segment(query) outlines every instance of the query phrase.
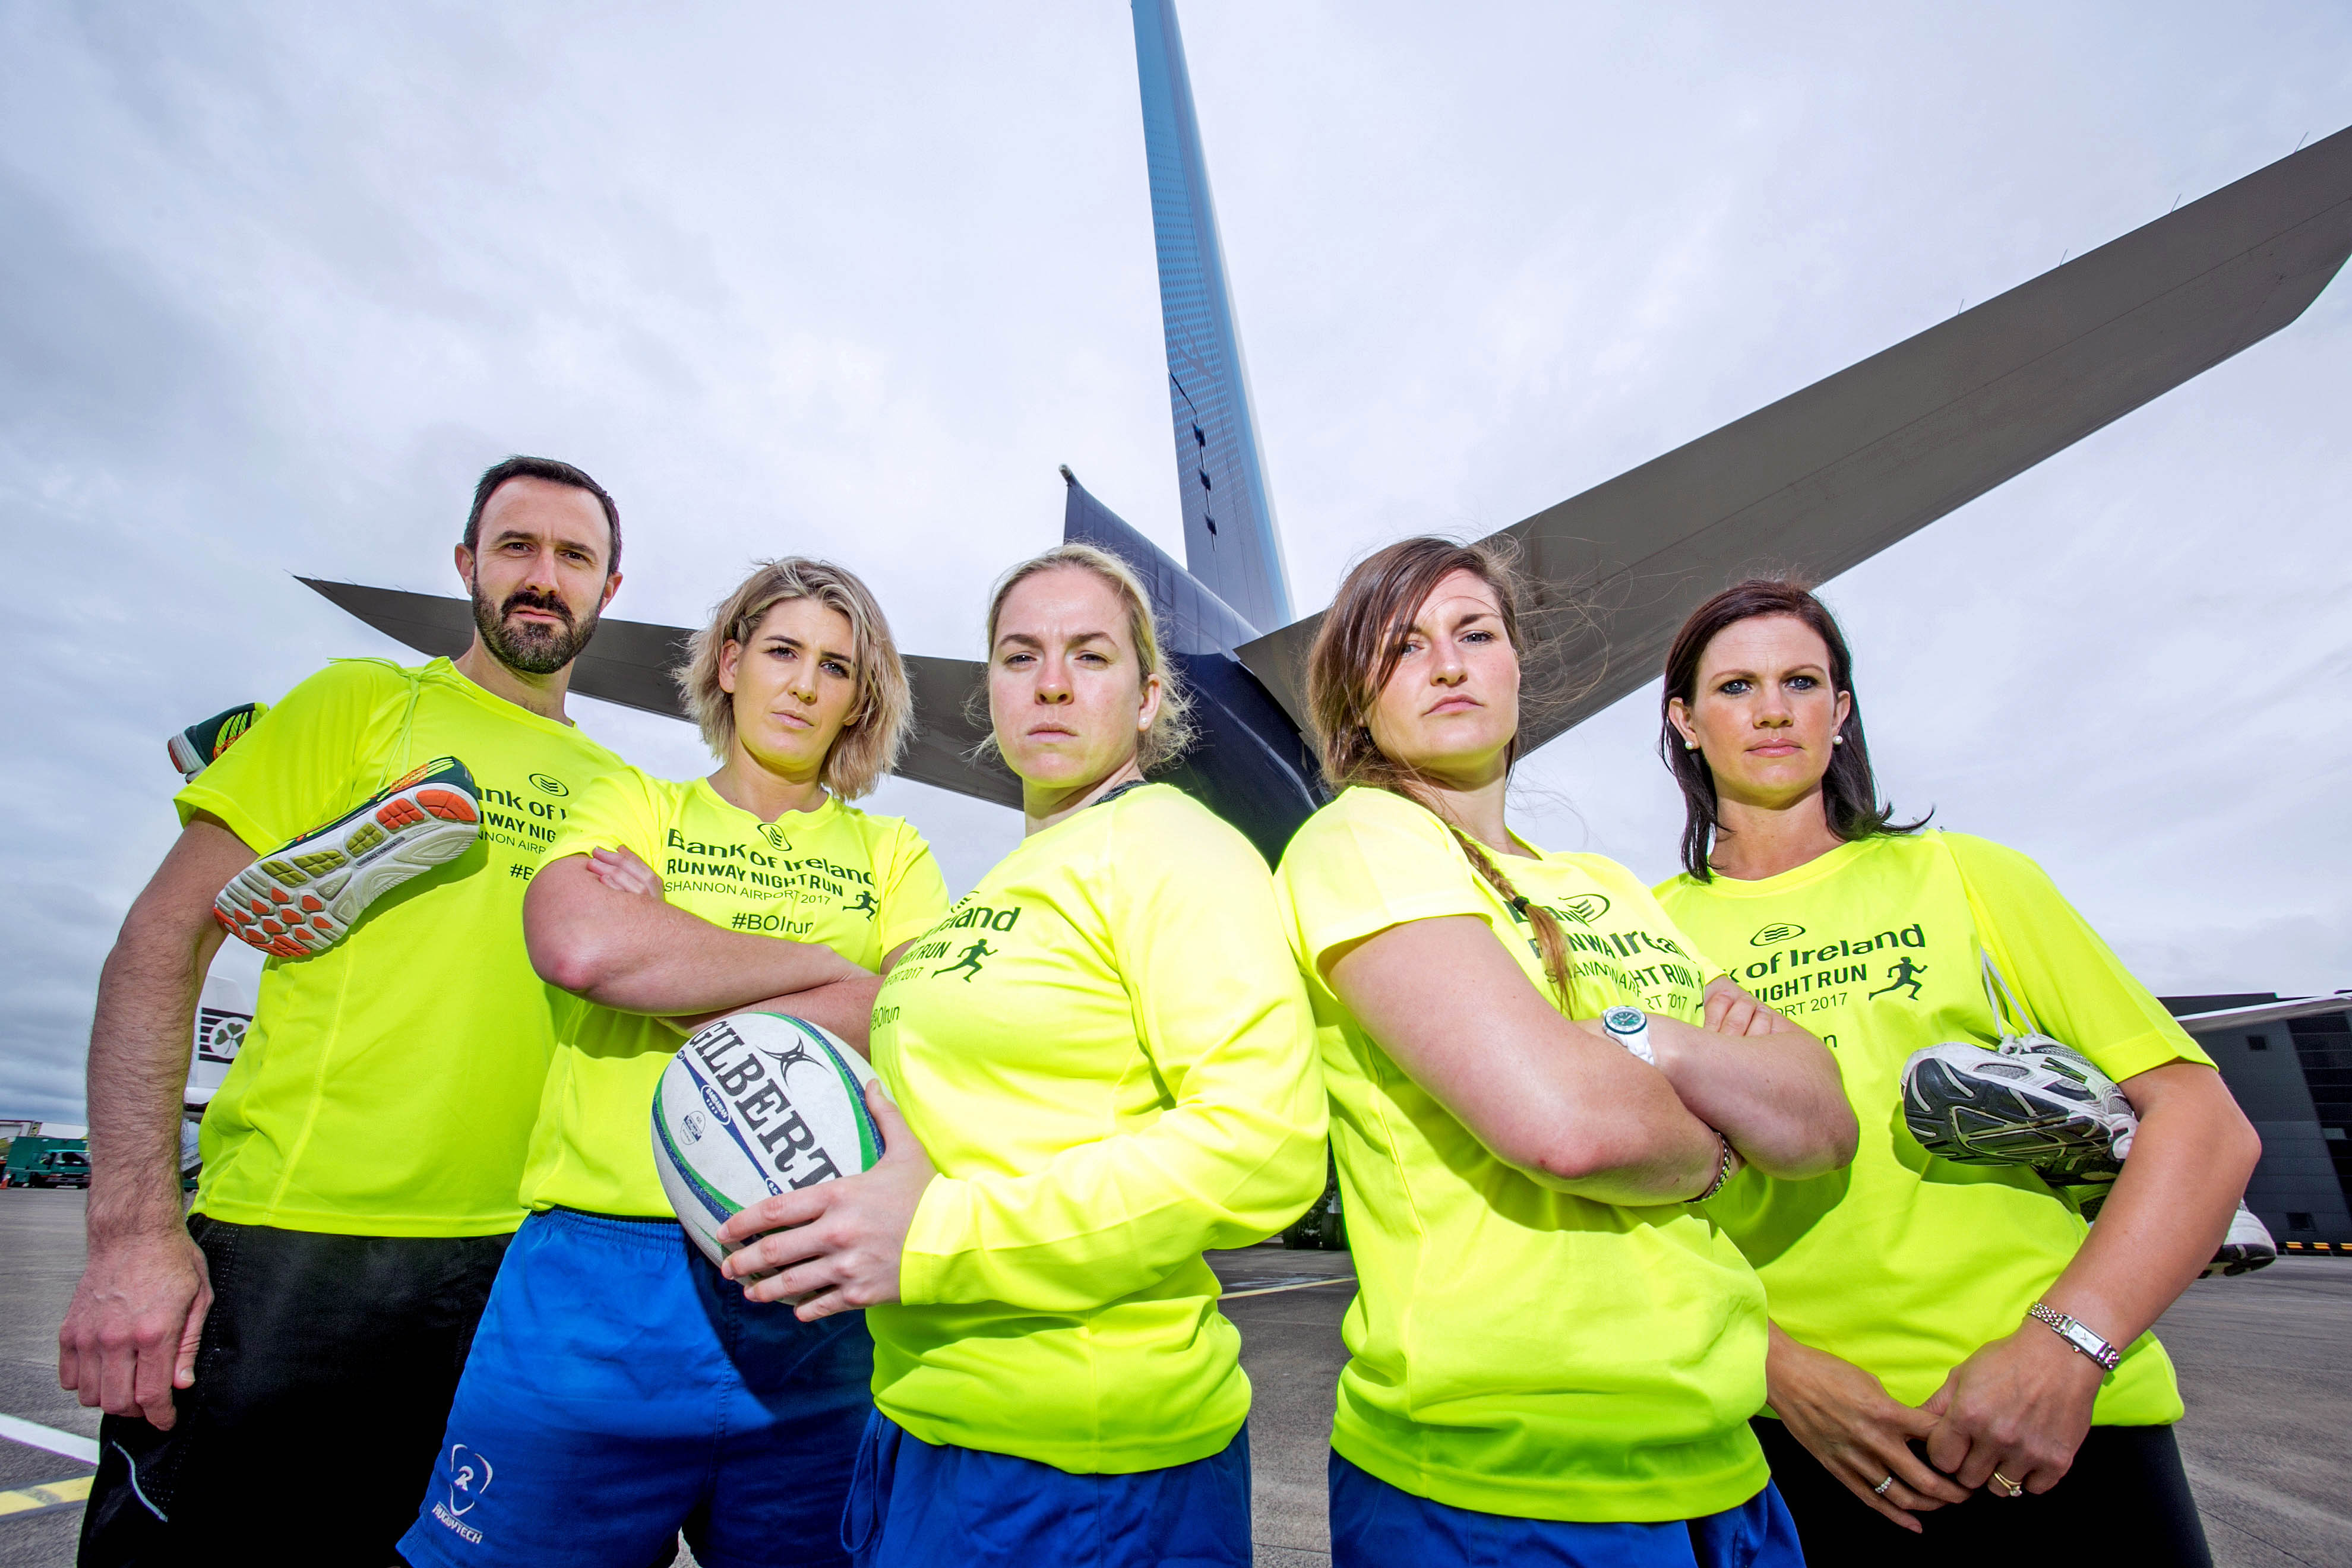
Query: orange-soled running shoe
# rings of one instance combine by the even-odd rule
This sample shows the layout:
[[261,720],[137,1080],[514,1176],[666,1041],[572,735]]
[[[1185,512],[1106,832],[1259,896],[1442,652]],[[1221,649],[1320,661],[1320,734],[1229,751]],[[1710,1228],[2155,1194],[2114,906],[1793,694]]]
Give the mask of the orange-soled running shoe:
[[262,857],[230,880],[215,900],[215,917],[229,932],[263,952],[288,959],[314,955],[340,943],[374,900],[419,874],[460,857],[481,831],[477,785],[462,762],[446,756],[416,769],[345,816]]
[[247,732],[269,709],[267,703],[248,702],[226,710],[169,737],[166,745],[173,765],[182,773],[184,781],[191,782]]

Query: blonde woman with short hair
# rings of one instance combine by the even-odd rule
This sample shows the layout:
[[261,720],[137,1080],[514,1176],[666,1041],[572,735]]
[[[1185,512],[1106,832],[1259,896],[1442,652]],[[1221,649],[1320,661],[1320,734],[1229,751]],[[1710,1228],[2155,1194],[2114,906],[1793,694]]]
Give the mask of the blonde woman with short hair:
[[531,1213],[504,1259],[450,1415],[440,1468],[402,1549],[412,1563],[590,1564],[631,1568],[667,1560],[682,1528],[700,1563],[840,1563],[838,1520],[870,1402],[871,1343],[859,1313],[803,1323],[786,1307],[746,1300],[687,1240],[655,1172],[647,1119],[656,1084],[685,1031],[710,1016],[764,1005],[820,1024],[861,1050],[880,973],[946,910],[945,887],[930,851],[911,826],[848,805],[876,786],[898,755],[911,716],[907,680],[886,619],[858,578],[824,562],[792,557],[759,564],[694,638],[680,692],[720,766],[705,778],[671,782],[624,768],[577,793],[530,802],[529,822],[553,822],[553,840],[523,908],[531,961],[559,995],[558,1039],[520,1193]]
[[874,1064],[905,1116],[878,1107],[890,1152],[874,1171],[747,1208],[721,1234],[746,1244],[728,1264],[758,1300],[800,1300],[803,1319],[866,1307],[876,1339],[876,1404],[843,1531],[862,1565],[1247,1564],[1251,1555],[1246,1417],[1251,1394],[1203,1249],[1247,1246],[1278,1232],[1322,1190],[1324,1112],[1306,1000],[1286,951],[1267,868],[1244,837],[1184,794],[1145,776],[1183,747],[1182,693],[1159,649],[1149,603],[1130,570],[1098,550],[1066,544],[1008,573],[988,606],[988,694],[994,743],[1023,784],[1025,837],[887,977],[873,1017]]

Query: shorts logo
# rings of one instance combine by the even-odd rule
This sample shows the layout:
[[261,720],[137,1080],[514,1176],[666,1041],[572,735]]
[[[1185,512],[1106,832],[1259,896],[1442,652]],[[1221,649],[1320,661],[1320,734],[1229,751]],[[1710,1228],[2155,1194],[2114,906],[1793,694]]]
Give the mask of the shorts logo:
[[1751,946],[1761,948],[1776,946],[1805,934],[1806,927],[1793,923],[1775,923],[1767,925],[1753,935],[1750,940]]
[[471,1543],[479,1544],[483,1538],[481,1530],[464,1523],[461,1518],[474,1508],[491,1483],[494,1469],[485,1457],[461,1443],[451,1445],[447,1459],[448,1479],[446,1502],[436,1500],[432,1510],[434,1518]]
[[463,1444],[453,1444],[450,1454],[449,1507],[453,1513],[461,1514],[470,1510],[491,1483],[493,1469],[487,1459]]
[[723,1100],[711,1086],[705,1084],[701,1090],[702,1097],[707,1107],[717,1120],[722,1123],[730,1122],[730,1119]]
[[569,788],[562,781],[546,773],[534,772],[528,775],[530,783],[544,794],[558,797],[568,796]]

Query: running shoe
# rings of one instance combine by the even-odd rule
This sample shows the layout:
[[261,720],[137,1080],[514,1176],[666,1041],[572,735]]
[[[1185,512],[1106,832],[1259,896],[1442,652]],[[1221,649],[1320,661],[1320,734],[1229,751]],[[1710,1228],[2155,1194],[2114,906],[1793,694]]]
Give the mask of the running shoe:
[[2242,1203],[2215,1257],[2203,1272],[2203,1279],[2235,1276],[2264,1268],[2275,1261],[2278,1254],[2275,1240],[2262,1221]]
[[2118,1172],[2137,1129],[2137,1120],[2117,1085],[2086,1058],[2044,1035],[2006,1038],[1999,1049],[1967,1043],[1947,1043],[1922,1048],[1906,1060],[1902,1079],[1905,1119],[1913,1134],[1930,1153],[1963,1163],[2016,1163],[2030,1165],[2055,1184],[2076,1184],[2110,1179]]
[[268,704],[247,701],[188,727],[167,740],[167,752],[173,766],[183,773],[184,782],[191,782],[237,742],[268,710]]
[[[2275,1240],[2259,1217],[2242,1202],[2238,1206],[2224,1238],[2200,1277],[2207,1279],[2231,1277],[2265,1268],[2278,1257]],[[2085,1220],[2095,1222],[2112,1191],[2112,1182],[2086,1189],[2079,1188],[2071,1193]]]
[[481,826],[477,785],[461,761],[445,756],[406,775],[347,815],[268,854],[232,879],[215,900],[215,919],[231,933],[265,952],[286,958],[310,956],[339,944],[374,900],[421,873],[458,858],[475,842]]
[[[2026,1163],[2054,1185],[2074,1187],[2077,1206],[2086,1221],[2095,1220],[2137,1137],[2137,1116],[2115,1082],[2081,1054],[2042,1035],[2006,1039],[1998,1051],[1963,1043],[1923,1048],[1906,1062],[1903,1079],[1906,1120],[1915,1136],[1928,1152],[1961,1163]],[[2236,1276],[2265,1267],[2277,1258],[2276,1242],[2258,1217],[2241,1202],[2225,1238],[2201,1277]]]

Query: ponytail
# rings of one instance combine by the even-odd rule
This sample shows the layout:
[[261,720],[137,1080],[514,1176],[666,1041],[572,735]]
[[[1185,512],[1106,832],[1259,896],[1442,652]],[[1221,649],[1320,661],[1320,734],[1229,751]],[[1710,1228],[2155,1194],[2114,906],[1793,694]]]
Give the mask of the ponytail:
[[1447,823],[1475,869],[1502,898],[1517,917],[1532,924],[1545,973],[1558,1006],[1564,1016],[1573,1017],[1573,977],[1565,934],[1554,911],[1519,893],[1482,844],[1457,826]]

